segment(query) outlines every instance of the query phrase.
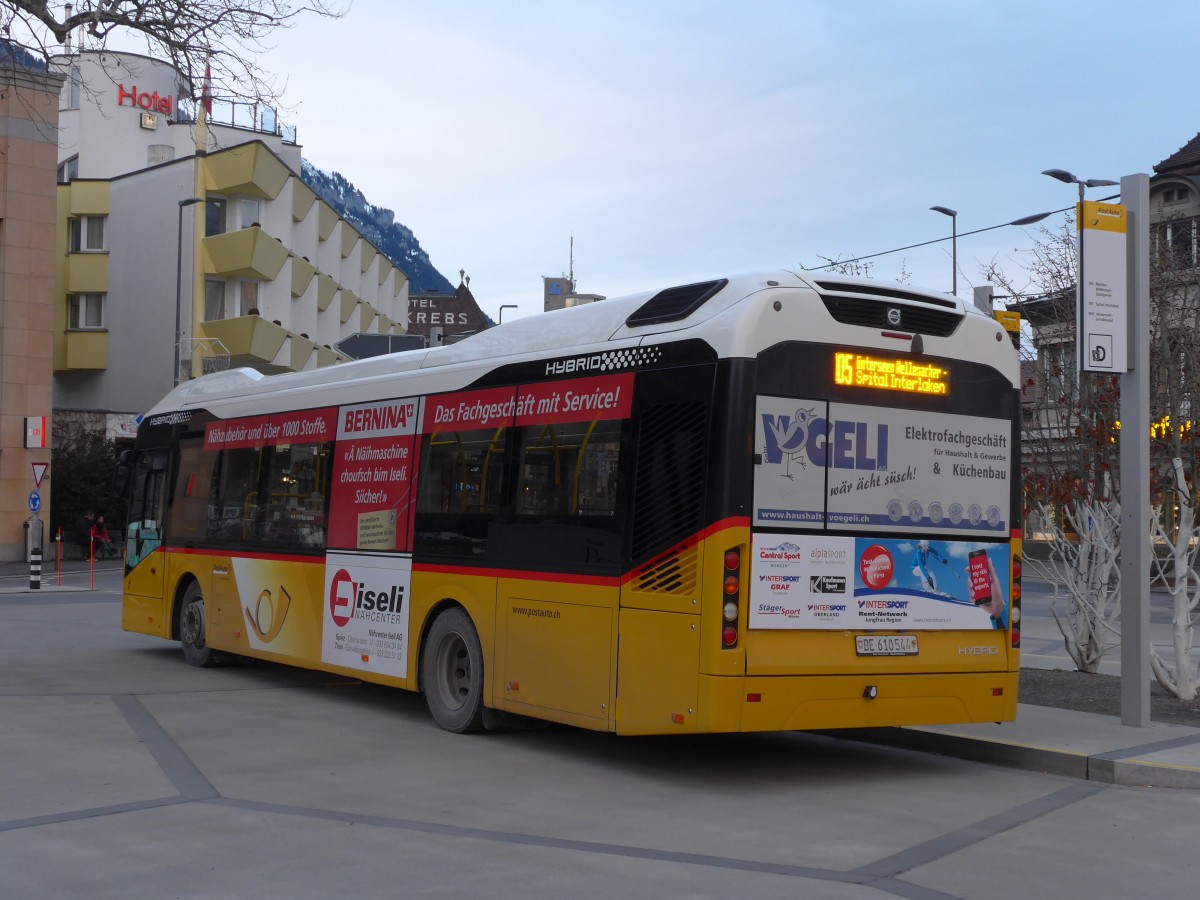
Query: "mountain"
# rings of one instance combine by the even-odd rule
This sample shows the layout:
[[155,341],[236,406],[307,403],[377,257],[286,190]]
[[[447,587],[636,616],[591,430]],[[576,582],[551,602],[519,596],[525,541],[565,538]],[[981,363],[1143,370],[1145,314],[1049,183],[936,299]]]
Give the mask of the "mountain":
[[359,189],[337,172],[327,173],[303,159],[301,176],[304,183],[369,240],[396,266],[409,277],[411,295],[434,291],[453,295],[455,288],[432,264],[411,230],[396,220],[392,210],[370,204]]
[[0,39],[0,69],[12,66],[16,68],[24,68],[42,71],[48,71],[48,66],[46,61],[34,55],[20,45],[11,41]]

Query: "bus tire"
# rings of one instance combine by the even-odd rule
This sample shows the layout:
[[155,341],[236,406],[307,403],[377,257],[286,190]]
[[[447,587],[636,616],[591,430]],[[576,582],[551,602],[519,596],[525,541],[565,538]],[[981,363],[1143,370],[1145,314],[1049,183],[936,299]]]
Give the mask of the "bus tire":
[[436,723],[445,730],[455,733],[474,733],[483,730],[483,691],[484,677],[482,648],[473,624],[464,610],[456,607],[446,610],[435,619],[427,635],[421,659],[422,684],[428,707]]
[[224,663],[224,656],[206,645],[206,613],[201,587],[194,581],[187,588],[181,601],[180,612],[179,631],[184,658],[188,664],[198,667],[212,667]]

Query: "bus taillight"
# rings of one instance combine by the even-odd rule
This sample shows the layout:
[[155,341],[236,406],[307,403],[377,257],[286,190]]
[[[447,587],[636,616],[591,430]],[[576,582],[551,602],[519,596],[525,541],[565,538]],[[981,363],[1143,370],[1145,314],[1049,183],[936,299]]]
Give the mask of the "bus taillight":
[[741,553],[739,547],[726,550],[724,556],[724,591],[722,641],[723,649],[734,649],[738,642],[738,626],[741,573]]
[[1020,638],[1022,562],[1020,554],[1014,554],[1012,562],[1012,576],[1009,619],[1010,617],[1011,646],[1019,649],[1021,645]]

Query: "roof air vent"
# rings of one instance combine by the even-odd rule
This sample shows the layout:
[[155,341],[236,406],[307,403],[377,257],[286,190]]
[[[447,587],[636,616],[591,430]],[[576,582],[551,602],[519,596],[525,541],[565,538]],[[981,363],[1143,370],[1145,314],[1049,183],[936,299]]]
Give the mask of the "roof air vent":
[[688,317],[728,284],[728,279],[721,279],[670,288],[659,292],[628,317],[626,321],[627,326],[634,327],[682,320]]

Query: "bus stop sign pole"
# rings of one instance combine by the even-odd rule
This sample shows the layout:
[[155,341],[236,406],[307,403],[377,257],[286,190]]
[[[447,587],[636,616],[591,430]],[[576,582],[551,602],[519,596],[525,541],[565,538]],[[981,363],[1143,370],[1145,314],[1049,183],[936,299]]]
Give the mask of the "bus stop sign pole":
[[1121,577],[1121,671],[1120,700],[1122,725],[1147,728],[1150,723],[1149,674],[1150,621],[1149,610],[1149,538],[1150,514],[1149,491],[1149,284],[1148,175],[1138,174],[1121,178],[1121,201],[1128,211],[1127,252],[1129,350],[1127,371],[1120,373],[1120,418],[1122,425],[1119,438],[1121,522],[1120,541]]

